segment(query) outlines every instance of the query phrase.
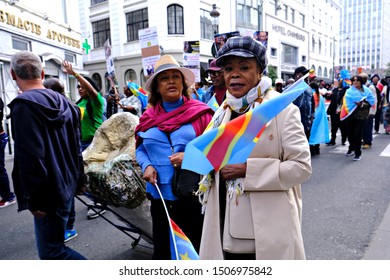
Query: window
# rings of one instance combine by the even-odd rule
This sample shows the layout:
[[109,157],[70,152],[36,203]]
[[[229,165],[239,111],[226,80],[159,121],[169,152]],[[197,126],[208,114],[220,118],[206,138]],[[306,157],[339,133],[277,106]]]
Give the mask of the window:
[[168,27],[168,34],[184,34],[184,18],[183,9],[184,8],[179,5],[173,4],[174,5],[169,5],[167,9]]
[[250,26],[256,25],[257,27],[258,21],[258,13],[257,8],[252,7],[252,1],[248,0],[238,0],[237,3],[237,21],[239,25]]
[[318,69],[317,73],[318,71],[317,75],[320,77],[322,77],[322,67],[320,66],[319,65]]
[[287,22],[288,19],[288,6],[287,5],[283,5],[284,17]]
[[327,46],[327,40],[325,40],[324,47],[324,55],[327,55],[327,51],[328,47],[327,49],[328,44]]
[[277,49],[275,48],[271,48],[270,56],[271,54],[271,56],[275,56],[276,58],[277,54]]
[[297,62],[298,48],[286,44],[282,44],[282,54],[283,52],[282,59],[282,63],[285,63],[297,65],[298,64]]
[[312,21],[315,22],[315,6],[313,3],[312,8],[313,6],[312,11]]
[[295,23],[295,10],[290,8],[291,20],[292,23]]
[[319,18],[318,16],[319,20],[319,25],[323,25],[321,23],[321,19],[322,13],[320,8],[319,10]]
[[95,48],[103,47],[106,40],[111,38],[110,37],[110,23],[109,19],[106,19],[98,21],[92,23],[94,45],[94,49]]
[[304,55],[301,57],[302,63],[306,63],[306,56]]
[[305,15],[304,15],[300,13],[299,14],[299,21],[300,27],[305,28]]
[[139,40],[138,31],[149,27],[148,20],[148,10],[149,9],[145,8],[143,9],[127,13],[126,14],[127,37],[127,42],[135,41]]
[[91,6],[101,3],[109,1],[107,0],[91,0]]
[[70,63],[75,64],[76,58],[75,60],[75,55],[69,53],[65,53],[65,60],[69,61]]
[[136,72],[132,69],[130,69],[126,71],[125,74],[125,82],[127,83],[129,81],[137,81],[137,77]]
[[281,10],[281,7],[278,2],[278,0],[271,0],[269,1],[272,6],[274,6],[274,13],[277,17],[277,13],[280,8]]
[[328,25],[328,19],[327,21],[328,15],[326,11],[325,14],[324,21],[326,22],[324,22],[326,29]]
[[201,8],[200,12],[200,16],[201,32],[201,38],[213,40],[212,20],[212,19],[209,11],[203,10]]
[[100,74],[96,73],[95,72],[92,76],[92,80],[96,83],[97,86],[101,91],[102,87],[102,80]]
[[322,52],[322,43],[320,39],[319,40],[319,54],[323,53]]
[[312,37],[312,52],[316,51],[315,50],[315,45],[316,43],[314,37]]
[[12,45],[13,49],[24,51],[31,51],[31,45],[30,41],[26,40],[20,38],[12,37]]

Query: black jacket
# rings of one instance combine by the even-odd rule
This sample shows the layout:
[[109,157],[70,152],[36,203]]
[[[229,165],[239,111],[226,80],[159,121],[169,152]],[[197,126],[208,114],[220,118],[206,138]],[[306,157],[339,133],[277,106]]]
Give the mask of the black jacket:
[[336,88],[332,90],[332,95],[331,95],[328,97],[326,97],[327,100],[331,100],[331,101],[327,110],[327,114],[330,115],[336,115],[340,113],[336,113],[337,107],[340,107],[341,109],[342,102],[343,96],[344,98],[345,93],[348,88],[346,87],[342,88]]
[[8,105],[11,109],[12,134],[15,146],[14,167],[12,175],[18,203],[18,212],[26,209],[48,211],[53,210],[64,205],[75,193],[79,179],[83,174],[83,167],[80,143],[80,110],[62,95],[49,89],[38,89],[23,92]]

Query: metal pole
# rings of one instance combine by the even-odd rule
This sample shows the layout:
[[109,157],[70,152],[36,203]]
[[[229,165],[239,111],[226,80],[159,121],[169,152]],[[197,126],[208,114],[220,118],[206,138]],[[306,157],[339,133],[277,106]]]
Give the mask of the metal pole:
[[258,27],[258,31],[262,31],[262,26],[263,10],[263,4],[265,0],[258,0]]
[[333,79],[332,83],[333,83],[335,78],[336,78],[335,71],[335,35],[333,38],[333,59],[332,74]]

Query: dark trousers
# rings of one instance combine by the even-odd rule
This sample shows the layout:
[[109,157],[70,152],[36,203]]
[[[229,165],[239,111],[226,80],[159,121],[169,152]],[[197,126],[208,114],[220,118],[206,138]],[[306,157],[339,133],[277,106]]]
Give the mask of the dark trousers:
[[351,118],[353,119],[346,119],[347,123],[346,123],[348,134],[349,147],[348,151],[356,153],[355,154],[355,156],[361,156],[362,136],[363,129],[365,121],[366,120],[358,120]]
[[364,125],[363,132],[363,143],[371,146],[372,145],[373,135],[373,131],[374,115],[369,115],[367,120],[366,121]]
[[66,227],[66,230],[72,230],[74,229],[74,225],[76,216],[75,207],[75,198],[73,197],[71,202],[71,206],[70,210]]
[[377,108],[377,110],[375,116],[375,122],[374,127],[375,131],[379,132],[380,125],[382,122],[382,108]]
[[[196,197],[189,198],[184,198],[174,201],[165,200],[166,206],[168,210],[170,217],[190,240],[197,252],[199,252],[200,242],[203,224],[203,216],[201,213],[201,205]],[[170,239],[170,231],[167,216],[162,203],[161,199],[151,199],[151,213],[153,228],[153,240],[154,248],[153,259],[158,260],[171,260]]]
[[329,142],[335,143],[337,133],[338,129],[340,129],[341,135],[342,140],[341,141],[343,145],[346,141],[347,139],[347,134],[345,124],[343,121],[340,121],[340,114],[332,114],[334,115],[330,115],[331,121],[331,141]]
[[[74,224],[76,215],[75,208],[75,202],[74,198],[73,198],[70,210],[69,217],[66,227],[66,229],[70,230],[74,229]],[[83,152],[91,143],[93,139],[86,141],[81,141],[81,148]]]
[[0,194],[1,198],[8,201],[14,197],[14,195],[10,190],[10,186],[9,179],[6,168],[5,167],[5,148],[8,141],[8,134],[4,133],[0,135]]

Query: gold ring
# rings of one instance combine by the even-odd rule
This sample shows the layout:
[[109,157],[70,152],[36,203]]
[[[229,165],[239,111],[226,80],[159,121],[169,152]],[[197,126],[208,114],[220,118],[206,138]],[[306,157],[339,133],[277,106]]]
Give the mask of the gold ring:
[[176,162],[175,164],[172,165],[176,168],[177,166]]

